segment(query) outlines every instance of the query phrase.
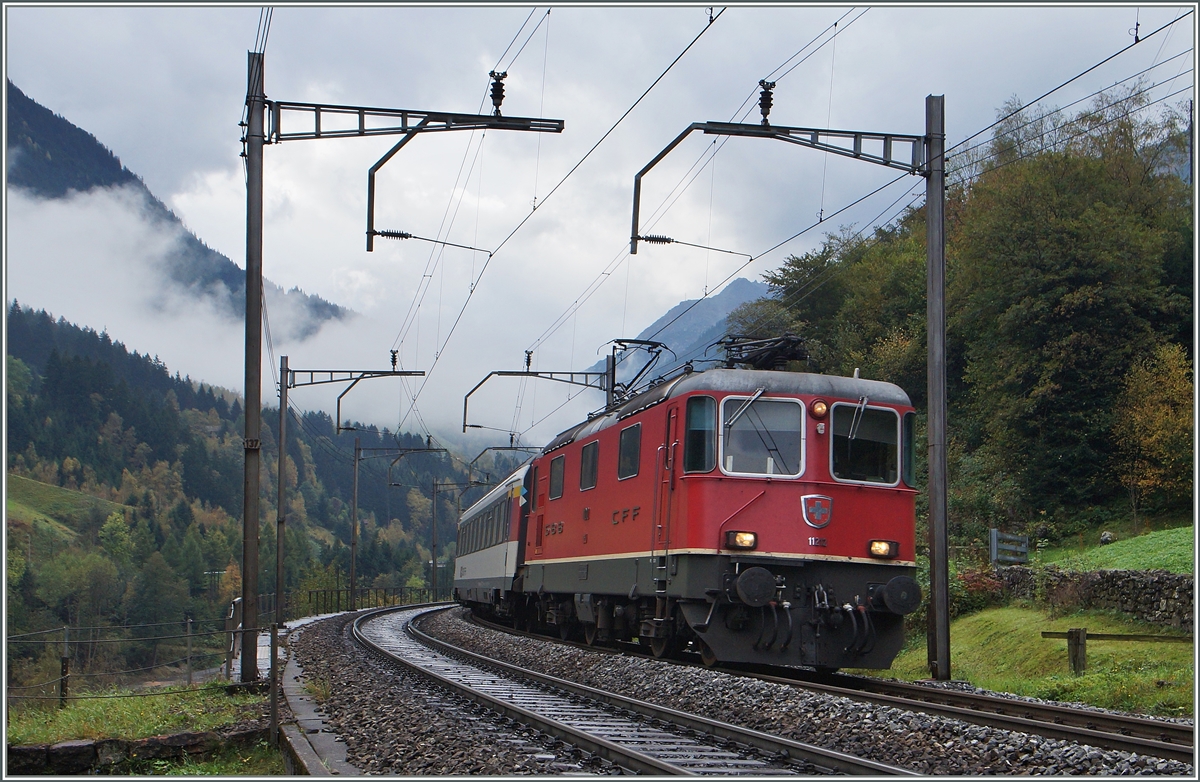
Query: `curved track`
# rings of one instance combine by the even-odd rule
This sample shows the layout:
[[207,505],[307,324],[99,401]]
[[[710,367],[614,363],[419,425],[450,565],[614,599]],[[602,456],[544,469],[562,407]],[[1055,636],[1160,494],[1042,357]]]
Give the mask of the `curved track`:
[[631,771],[659,775],[744,775],[765,776],[825,773],[868,775],[916,775],[908,770],[686,714],[512,666],[452,647],[419,632],[412,623],[420,615],[438,608],[387,608],[360,616],[353,625],[354,638],[372,651],[416,670],[489,709],[532,726]]
[[[805,670],[783,667],[718,665],[715,669],[772,682],[798,686],[837,696],[955,719],[996,728],[1034,734],[1099,747],[1194,763],[1194,726],[1141,717],[1088,710],[934,687],[839,674],[821,675]],[[650,655],[631,643],[612,649],[560,640],[550,636],[522,632],[472,616],[471,620],[495,630],[605,652]],[[696,665],[701,663],[684,659],[671,661],[677,664]]]

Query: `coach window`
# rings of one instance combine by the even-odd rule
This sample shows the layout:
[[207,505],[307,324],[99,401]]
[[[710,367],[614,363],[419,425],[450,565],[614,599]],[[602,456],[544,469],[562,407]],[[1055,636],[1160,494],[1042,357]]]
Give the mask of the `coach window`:
[[561,497],[563,493],[565,461],[565,455],[561,455],[552,460],[550,466],[549,499],[556,499]]
[[713,397],[697,396],[688,399],[686,410],[686,425],[684,459],[684,472],[710,472],[715,465],[716,453],[716,405]]
[[834,404],[832,411],[832,473],[837,480],[895,485],[898,481],[899,455],[899,422],[897,413],[891,409],[867,407],[865,401],[861,404]]
[[637,475],[640,467],[640,444],[641,424],[637,424],[621,431],[619,441],[618,468],[618,479],[623,480]]
[[581,451],[580,481],[579,486],[581,491],[591,489],[596,486],[598,470],[598,454],[599,442],[595,441],[584,446]]
[[803,421],[803,408],[797,400],[768,399],[749,397],[727,397],[722,404],[722,420],[721,465],[725,473],[766,476],[797,477],[802,473]]

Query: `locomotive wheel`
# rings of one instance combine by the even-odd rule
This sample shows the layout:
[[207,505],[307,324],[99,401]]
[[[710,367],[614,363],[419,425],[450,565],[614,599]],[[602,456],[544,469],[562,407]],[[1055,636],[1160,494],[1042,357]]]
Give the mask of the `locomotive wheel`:
[[596,644],[597,634],[597,625],[594,623],[586,623],[583,625],[584,631],[584,637],[587,644],[591,646]]
[[675,639],[672,637],[668,638],[651,638],[650,643],[651,651],[655,658],[661,659],[671,656],[674,652],[676,648]]
[[718,663],[718,659],[711,647],[702,641],[699,641],[700,653],[702,663],[707,667],[713,667]]
[[565,641],[570,638],[572,630],[572,623],[569,621],[564,621],[558,625],[558,632],[561,640]]

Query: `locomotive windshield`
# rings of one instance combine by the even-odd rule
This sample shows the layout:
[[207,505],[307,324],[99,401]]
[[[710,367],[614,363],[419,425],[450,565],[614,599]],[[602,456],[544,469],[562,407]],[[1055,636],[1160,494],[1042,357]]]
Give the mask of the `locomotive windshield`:
[[896,412],[887,409],[867,408],[865,403],[861,405],[836,404],[832,410],[833,447],[832,471],[835,478],[842,480],[895,484],[898,479],[899,450],[898,446],[899,422]]
[[802,408],[797,401],[727,397],[722,403],[722,467],[726,473],[796,477],[801,471],[803,437]]

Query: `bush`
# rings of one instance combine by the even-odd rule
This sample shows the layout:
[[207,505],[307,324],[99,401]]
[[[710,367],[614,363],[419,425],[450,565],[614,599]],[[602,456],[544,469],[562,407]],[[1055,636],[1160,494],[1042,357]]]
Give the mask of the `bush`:
[[[952,619],[978,612],[990,606],[1001,604],[1003,600],[1003,585],[990,564],[958,565],[953,559],[949,564],[949,612]],[[922,590],[922,604],[916,611],[906,617],[906,631],[910,636],[917,634],[924,635],[927,627],[930,597],[929,558],[918,558],[917,580]]]

